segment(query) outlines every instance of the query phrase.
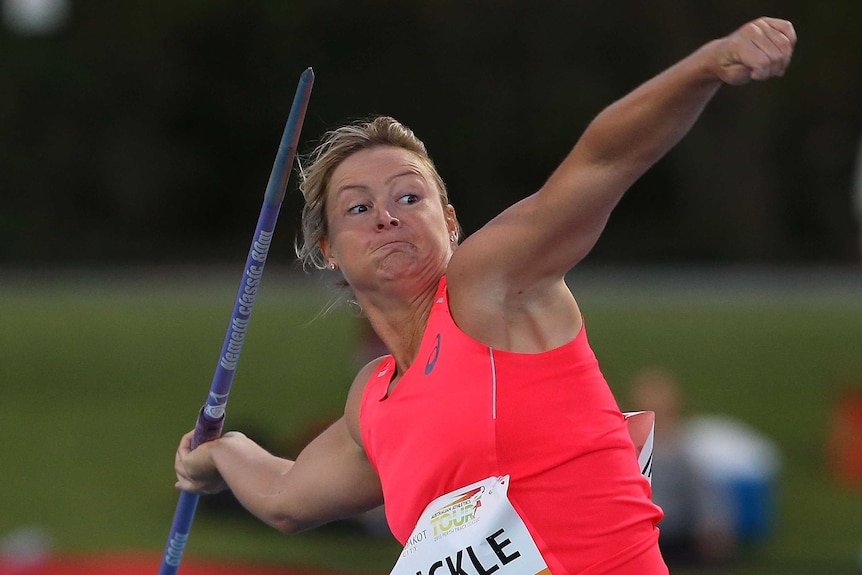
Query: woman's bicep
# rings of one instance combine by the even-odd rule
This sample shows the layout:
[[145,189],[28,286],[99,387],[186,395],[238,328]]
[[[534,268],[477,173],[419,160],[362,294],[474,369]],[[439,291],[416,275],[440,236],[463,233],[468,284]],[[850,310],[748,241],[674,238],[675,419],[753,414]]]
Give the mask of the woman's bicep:
[[284,531],[298,531],[337,519],[354,515],[373,508],[382,503],[382,492],[379,479],[361,447],[353,439],[344,418],[341,418],[315,439],[300,453],[295,462],[280,480],[285,491],[275,493],[275,504],[266,521]]
[[[368,363],[358,374],[351,385],[345,407],[344,415],[302,450],[290,471],[289,483],[300,493],[304,506],[282,516],[281,521],[291,519],[299,524],[301,529],[331,520],[359,513],[373,508],[383,503],[380,480],[367,457],[362,444],[359,417],[364,389],[370,375],[376,369],[382,357]],[[292,526],[283,524],[281,528]]]

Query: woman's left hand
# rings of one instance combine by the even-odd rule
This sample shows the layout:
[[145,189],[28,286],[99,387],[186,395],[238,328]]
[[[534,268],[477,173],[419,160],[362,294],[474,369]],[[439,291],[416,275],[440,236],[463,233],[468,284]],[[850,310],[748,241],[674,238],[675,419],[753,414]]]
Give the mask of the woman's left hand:
[[746,24],[725,38],[712,43],[713,48],[719,49],[717,76],[724,82],[731,85],[741,85],[753,80],[761,81],[778,76],[783,76],[790,63],[797,37],[795,30],[791,22],[777,18],[763,17]]

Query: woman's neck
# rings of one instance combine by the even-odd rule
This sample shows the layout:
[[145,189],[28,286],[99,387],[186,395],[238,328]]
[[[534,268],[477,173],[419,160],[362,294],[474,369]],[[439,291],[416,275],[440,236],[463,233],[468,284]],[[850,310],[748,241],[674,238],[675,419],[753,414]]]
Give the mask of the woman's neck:
[[435,283],[409,295],[402,295],[390,293],[363,294],[355,293],[357,299],[378,336],[386,346],[395,361],[399,373],[404,373],[412,364],[418,352],[438,287],[439,279]]

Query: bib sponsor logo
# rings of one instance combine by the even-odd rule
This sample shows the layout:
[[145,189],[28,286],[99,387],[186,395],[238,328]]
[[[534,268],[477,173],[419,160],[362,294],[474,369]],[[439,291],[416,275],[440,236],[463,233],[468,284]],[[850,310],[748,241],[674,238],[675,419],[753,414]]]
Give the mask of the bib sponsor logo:
[[440,509],[432,515],[430,523],[434,537],[442,537],[452,531],[465,527],[476,519],[476,515],[481,507],[481,498],[485,488],[480,487],[461,494],[451,503]]

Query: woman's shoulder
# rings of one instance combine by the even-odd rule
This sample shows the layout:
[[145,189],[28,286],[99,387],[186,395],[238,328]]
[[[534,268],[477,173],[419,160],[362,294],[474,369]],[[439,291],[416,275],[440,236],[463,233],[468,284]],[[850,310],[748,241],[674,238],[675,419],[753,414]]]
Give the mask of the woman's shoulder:
[[359,370],[352,383],[349,391],[347,401],[349,405],[353,401],[360,402],[366,386],[370,378],[380,368],[384,361],[388,360],[392,356],[388,355],[383,355],[368,362],[364,367]]
[[353,381],[349,390],[345,406],[344,416],[351,433],[356,441],[361,445],[361,435],[359,431],[359,417],[365,389],[372,375],[378,371],[382,363],[392,357],[388,355],[384,355],[370,361],[358,372]]

